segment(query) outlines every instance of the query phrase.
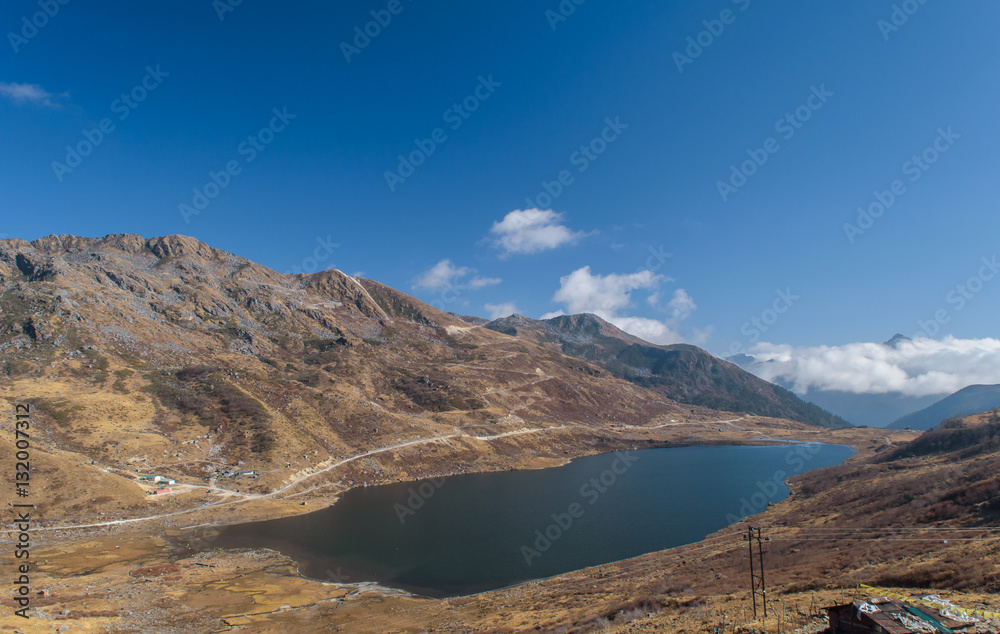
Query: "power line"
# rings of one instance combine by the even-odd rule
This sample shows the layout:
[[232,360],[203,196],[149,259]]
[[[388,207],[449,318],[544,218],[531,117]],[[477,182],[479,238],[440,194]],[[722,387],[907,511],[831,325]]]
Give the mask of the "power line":
[[[763,615],[766,620],[767,614],[767,604],[762,549],[761,529],[748,526],[747,531],[747,537],[750,565],[750,577],[751,585],[750,589],[753,602],[754,614],[754,618],[757,619],[757,595],[760,594],[763,605]],[[755,574],[754,569],[753,543],[755,529],[758,548],[758,554],[759,574]]]

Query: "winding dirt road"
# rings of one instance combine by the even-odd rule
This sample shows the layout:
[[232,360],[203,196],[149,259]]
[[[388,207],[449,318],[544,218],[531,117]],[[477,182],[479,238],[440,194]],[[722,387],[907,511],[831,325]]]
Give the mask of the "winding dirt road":
[[299,477],[286,486],[266,494],[245,494],[241,499],[204,505],[195,508],[149,516],[86,524],[34,528],[35,531],[48,531],[92,528],[137,523],[178,516],[205,510],[234,505],[256,500],[275,498],[305,481],[351,462],[375,455],[417,445],[443,441],[464,436],[475,440],[489,441],[510,436],[565,428],[565,426],[520,430],[484,437],[470,435],[460,431],[445,435],[405,442],[361,453],[342,460],[320,470],[309,473]]

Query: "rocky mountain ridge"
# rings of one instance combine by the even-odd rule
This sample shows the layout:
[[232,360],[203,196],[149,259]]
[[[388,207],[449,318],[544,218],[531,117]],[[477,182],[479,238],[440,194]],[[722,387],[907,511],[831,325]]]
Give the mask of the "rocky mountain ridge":
[[685,344],[658,346],[624,332],[596,315],[582,314],[535,320],[519,315],[498,319],[486,324],[486,328],[514,336],[599,365],[613,375],[654,391],[679,402],[730,411],[782,418],[828,427],[849,427],[847,421],[799,398],[788,390],[762,380],[734,364],[715,357],[696,346]]
[[[405,461],[391,451],[353,462],[337,475],[341,487],[464,470],[509,469],[599,451],[611,430],[654,425],[664,421],[725,418],[726,414],[678,403],[614,377],[596,365],[465,322],[380,283],[331,270],[309,275],[285,275],[182,235],[153,238],[125,234],[94,238],[50,236],[32,242],[0,239],[0,394],[10,402],[32,402],[40,425],[39,450],[47,452],[57,502],[83,512],[92,487],[123,491],[106,503],[121,508],[141,503],[128,478],[154,469],[189,485],[207,481],[213,490],[243,495],[265,494],[307,478],[346,457],[417,443]],[[326,483],[321,474],[309,484]]]

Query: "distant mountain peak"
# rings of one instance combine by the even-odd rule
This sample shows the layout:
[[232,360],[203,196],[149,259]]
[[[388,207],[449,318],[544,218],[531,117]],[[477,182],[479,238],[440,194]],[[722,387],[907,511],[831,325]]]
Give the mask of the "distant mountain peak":
[[581,333],[610,337],[636,344],[651,346],[656,345],[624,331],[613,324],[593,313],[581,313],[572,315],[562,315],[540,321],[539,323],[546,324],[554,328],[565,331],[575,331]]
[[897,333],[891,338],[882,344],[888,347],[897,348],[904,342],[908,342],[912,341],[912,339],[901,334]]
[[742,353],[726,357],[726,360],[740,367],[745,369],[753,364],[757,360],[753,356]]
[[920,430],[932,429],[944,420],[955,417],[961,417],[984,412],[1000,407],[1000,385],[982,385],[978,384],[968,386],[954,393],[943,398],[929,407],[902,417],[887,426],[893,429],[910,428]]
[[454,312],[449,312],[448,314],[465,322],[477,326],[483,326],[487,324],[490,320],[482,317],[469,315],[462,315],[458,313]]

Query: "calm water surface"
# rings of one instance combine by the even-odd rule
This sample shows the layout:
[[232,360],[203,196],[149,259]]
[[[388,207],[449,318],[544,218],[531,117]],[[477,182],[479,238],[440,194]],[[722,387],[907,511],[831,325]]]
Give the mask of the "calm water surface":
[[465,475],[349,490],[334,506],[301,516],[225,527],[213,545],[228,548],[266,546],[296,559],[304,576],[344,582],[372,581],[436,597],[473,593],[699,541],[707,535],[788,496],[785,477],[845,461],[855,451],[845,446],[812,443],[780,446],[720,446],[651,449],[583,457],[562,467],[540,470]]

